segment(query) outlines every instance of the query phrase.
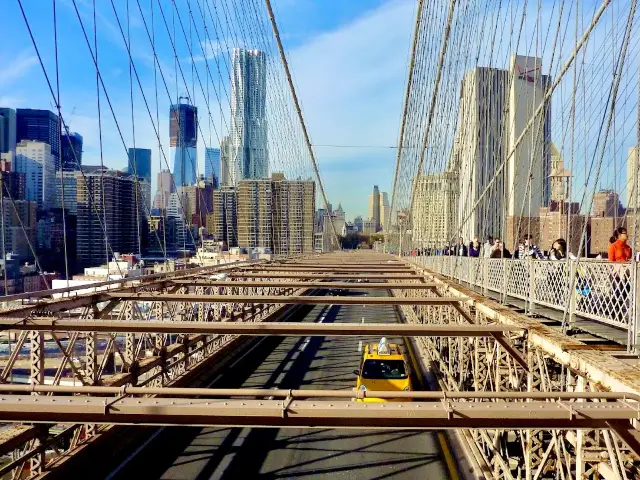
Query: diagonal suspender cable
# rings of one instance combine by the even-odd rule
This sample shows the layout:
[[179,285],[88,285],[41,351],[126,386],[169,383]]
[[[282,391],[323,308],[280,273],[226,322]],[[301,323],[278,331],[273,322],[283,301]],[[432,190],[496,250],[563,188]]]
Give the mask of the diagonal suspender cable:
[[[401,164],[402,150],[404,142],[404,137],[412,83],[415,66],[416,53],[417,49],[421,19],[424,2],[423,0],[418,0],[418,3],[415,20],[407,81],[399,136],[397,148],[397,153],[392,192],[392,196],[389,211],[389,216],[385,220],[385,225],[390,226],[391,219],[393,212],[399,172]],[[390,230],[387,226],[385,229],[385,248],[387,244],[386,236]]]
[[438,66],[434,85],[434,89],[430,103],[428,119],[421,149],[420,157],[413,183],[409,212],[408,225],[411,225],[411,220],[416,194],[415,194],[419,176],[421,172],[428,141],[438,95],[440,82],[449,40],[452,22],[456,4],[456,0],[451,0],[449,4],[448,16],[441,48]]
[[293,84],[291,74],[283,47],[270,0],[265,0],[266,5],[281,59],[283,65],[285,70],[286,76],[294,102],[295,109],[301,125],[307,147],[311,158],[313,167],[318,183],[325,209],[327,210],[335,243],[337,249],[340,249],[340,244],[335,225],[328,209],[328,202],[322,182],[313,149],[300,107],[295,88]]

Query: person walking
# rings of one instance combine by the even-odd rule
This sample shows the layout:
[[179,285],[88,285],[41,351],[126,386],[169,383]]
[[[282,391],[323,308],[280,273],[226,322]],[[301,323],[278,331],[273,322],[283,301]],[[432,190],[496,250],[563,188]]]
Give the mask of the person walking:
[[537,245],[535,245],[532,235],[526,234],[523,238],[523,240],[520,244],[518,250],[518,259],[525,259],[528,255],[535,259],[543,259],[544,255]]
[[493,251],[494,241],[493,237],[489,236],[483,246],[483,254],[484,258],[491,258],[491,255]]
[[623,227],[619,227],[614,230],[613,235],[610,239],[610,244],[608,250],[608,259],[612,262],[628,262],[632,257],[632,252],[631,247],[627,244],[628,236],[627,229]]
[[463,237],[459,237],[457,245],[455,246],[455,250],[453,253],[453,255],[462,257],[466,257],[468,253],[467,247],[464,243],[464,241]]
[[566,259],[567,255],[567,246],[566,242],[563,238],[559,238],[553,242],[552,246],[549,253],[549,260],[561,260]]
[[480,257],[480,252],[481,254],[482,247],[479,242],[479,238],[476,236],[474,236],[473,241],[469,243],[468,252],[468,256],[477,258]]

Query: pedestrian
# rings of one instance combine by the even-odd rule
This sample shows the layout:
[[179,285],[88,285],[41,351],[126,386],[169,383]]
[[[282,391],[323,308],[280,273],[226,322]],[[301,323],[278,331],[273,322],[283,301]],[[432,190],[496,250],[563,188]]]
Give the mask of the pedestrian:
[[[628,308],[627,301],[630,290],[630,273],[628,268],[623,265],[619,265],[614,271],[611,276],[612,289],[614,301],[612,300],[617,307],[614,313],[615,317],[618,321],[624,321],[628,315]],[[632,259],[632,252],[631,247],[627,244],[628,236],[627,230],[623,227],[618,227],[614,231],[610,241],[608,252],[608,257],[609,261],[617,263],[623,263]]]
[[492,252],[490,258],[510,258],[511,254],[508,249],[506,249],[500,239],[495,239]]
[[476,236],[474,236],[473,241],[469,243],[468,252],[468,256],[470,257],[474,257],[478,258],[479,257],[481,252],[481,248],[482,248],[479,242],[479,238]]
[[493,251],[494,241],[493,237],[492,236],[488,236],[486,241],[483,246],[483,254],[484,258],[491,258],[491,255]]
[[549,260],[561,260],[566,259],[567,255],[567,246],[566,242],[563,238],[559,238],[553,242],[552,246],[549,253]]
[[468,253],[467,247],[464,243],[464,241],[463,237],[459,237],[457,245],[455,246],[455,250],[453,254],[453,255],[462,257],[466,257]]
[[608,260],[614,262],[628,262],[632,257],[632,252],[631,247],[627,244],[628,234],[626,228],[622,227],[619,227],[613,231],[613,235],[610,239],[610,243],[608,251]]
[[520,243],[518,251],[518,259],[525,259],[528,255],[535,259],[543,259],[544,255],[537,245],[534,243],[532,235],[527,234],[523,237],[523,241]]

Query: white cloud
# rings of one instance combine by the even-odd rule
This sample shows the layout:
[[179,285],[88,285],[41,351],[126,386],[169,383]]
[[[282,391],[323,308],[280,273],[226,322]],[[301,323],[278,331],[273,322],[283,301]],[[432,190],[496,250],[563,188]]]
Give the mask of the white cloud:
[[0,86],[6,86],[14,83],[26,75],[31,68],[38,64],[37,56],[30,50],[15,55],[12,60],[6,63],[2,62],[4,65],[2,69],[2,75],[0,75]]
[[[396,145],[406,77],[408,53],[410,45],[415,2],[408,0],[395,0],[386,3],[339,29],[320,35],[290,52],[290,64],[312,140],[316,144]],[[395,149],[331,149],[317,149],[320,167],[362,161],[363,157],[370,157],[369,167],[364,171],[345,170],[341,179],[349,178],[348,197],[344,189],[344,183],[326,181],[326,187],[333,203],[342,202],[349,215],[366,212],[367,197],[373,184],[380,184],[381,189],[390,191],[395,161]],[[336,172],[328,173],[327,177],[336,179]]]

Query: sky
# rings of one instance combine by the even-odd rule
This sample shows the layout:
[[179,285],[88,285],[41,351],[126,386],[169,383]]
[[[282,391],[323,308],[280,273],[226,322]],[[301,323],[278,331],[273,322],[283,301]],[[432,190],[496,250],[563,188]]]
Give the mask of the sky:
[[[203,171],[205,146],[218,146],[220,138],[229,132],[228,73],[210,74],[229,61],[222,41],[208,41],[203,30],[197,40],[189,30],[188,3],[196,13],[204,3],[197,0],[177,0],[184,24],[184,34],[168,0],[113,0],[97,0],[96,31],[100,72],[108,97],[101,91],[99,119],[95,67],[86,41],[93,47],[93,12],[90,0],[57,0],[58,50],[61,113],[71,129],[84,137],[83,164],[99,164],[101,160],[110,168],[124,168],[127,162],[126,147],[152,148],[153,192],[156,173],[170,162],[168,146],[168,100],[188,91],[198,107],[201,127],[199,142],[199,172]],[[368,196],[376,183],[382,191],[391,192],[398,135],[415,3],[411,0],[273,0],[273,4],[304,115],[330,203],[341,203],[349,218],[368,214]],[[55,102],[44,75],[17,0],[5,0],[4,40],[0,45],[0,106],[15,108],[39,108],[55,110]],[[54,92],[57,91],[52,2],[22,0],[24,11]],[[166,78],[157,77],[159,110],[156,123],[153,52],[147,34],[153,5],[155,9],[156,55]],[[220,37],[228,45],[256,48],[249,39],[237,39],[220,24]],[[131,53],[135,67],[130,88],[129,59],[123,35],[131,40]],[[280,121],[291,121],[284,110],[269,128],[277,136]],[[163,156],[158,149],[158,134],[165,147]],[[325,147],[320,145],[350,145],[358,148]],[[174,44],[166,32],[175,28]],[[160,15],[158,5],[162,5],[166,25]],[[193,50],[189,50],[187,35],[191,35]],[[208,111],[203,98],[210,95]],[[226,2],[231,9],[240,2]],[[209,33],[216,27],[211,21]],[[280,97],[272,93],[274,102]]]

